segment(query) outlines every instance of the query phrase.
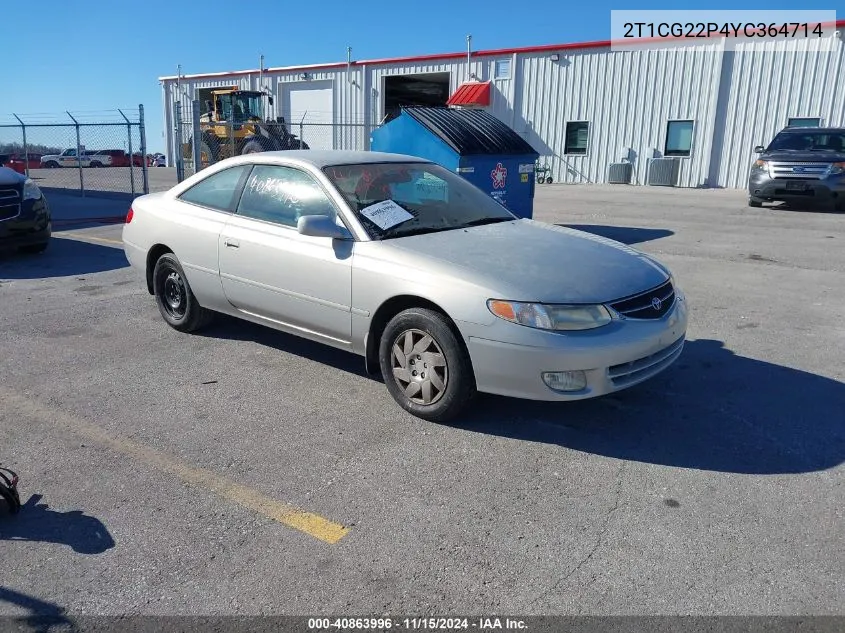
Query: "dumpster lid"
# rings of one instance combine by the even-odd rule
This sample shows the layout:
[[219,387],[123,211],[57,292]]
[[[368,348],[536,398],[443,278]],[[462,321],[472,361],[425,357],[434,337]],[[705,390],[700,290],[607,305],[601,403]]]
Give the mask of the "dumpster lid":
[[447,106],[489,106],[491,98],[491,81],[481,82],[464,82],[447,101]]
[[401,109],[450,146],[453,150],[462,155],[540,155],[535,149],[512,129],[499,119],[485,110],[461,110],[445,107],[406,107]]

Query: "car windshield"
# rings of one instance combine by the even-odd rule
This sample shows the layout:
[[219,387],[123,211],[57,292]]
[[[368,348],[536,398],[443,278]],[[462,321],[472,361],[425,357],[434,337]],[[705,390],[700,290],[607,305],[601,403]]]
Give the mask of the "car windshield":
[[516,217],[499,203],[461,177],[435,164],[391,162],[328,166],[323,170],[345,198],[372,239],[386,239],[512,220]]
[[824,151],[841,152],[845,151],[845,132],[801,131],[803,132],[783,132],[778,134],[767,149],[771,151]]

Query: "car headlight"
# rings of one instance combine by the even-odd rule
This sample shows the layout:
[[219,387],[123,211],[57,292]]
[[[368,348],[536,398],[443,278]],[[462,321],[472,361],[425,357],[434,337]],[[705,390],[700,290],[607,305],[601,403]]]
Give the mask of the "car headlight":
[[845,162],[839,162],[831,164],[828,174],[831,175],[839,175],[845,173]]
[[42,197],[42,193],[40,189],[33,180],[27,178],[24,185],[23,194],[23,200],[37,200]]
[[757,172],[768,172],[768,161],[764,160],[756,160],[752,167],[752,171]]
[[535,303],[516,302],[490,299],[487,303],[488,308],[492,314],[507,321],[539,329],[565,331],[586,330],[601,327],[611,322],[612,318],[610,312],[602,305],[550,305]]

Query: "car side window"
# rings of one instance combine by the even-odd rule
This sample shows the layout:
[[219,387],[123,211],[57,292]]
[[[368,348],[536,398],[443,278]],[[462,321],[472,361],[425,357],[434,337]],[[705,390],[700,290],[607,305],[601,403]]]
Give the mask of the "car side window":
[[327,215],[336,221],[336,209],[324,190],[312,176],[298,169],[283,166],[269,165],[256,165],[246,183],[236,214],[289,227],[296,227],[300,216],[307,215]]
[[190,188],[179,196],[180,200],[216,210],[230,211],[232,206],[233,198],[240,180],[248,166],[236,166],[218,172],[206,178]]

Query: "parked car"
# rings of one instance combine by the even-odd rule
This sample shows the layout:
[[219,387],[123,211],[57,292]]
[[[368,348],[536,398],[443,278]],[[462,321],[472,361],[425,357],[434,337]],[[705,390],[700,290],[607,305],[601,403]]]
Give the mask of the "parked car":
[[51,154],[42,156],[40,162],[42,167],[47,168],[72,167],[79,167],[80,163],[84,167],[89,167],[91,162],[91,152],[83,149],[78,157],[76,148],[70,148],[65,150],[60,154],[55,155]]
[[[119,149],[104,149],[102,150],[95,150],[91,152],[91,157],[90,166],[95,168],[106,167],[130,167],[130,156],[125,150]],[[138,154],[134,154],[134,165],[139,167],[143,166],[143,158]]]
[[751,168],[748,185],[748,205],[754,207],[761,207],[764,202],[780,201],[790,203],[822,205],[832,209],[845,210],[845,128],[796,127],[781,130],[767,147],[757,146],[754,151],[760,155]]
[[26,174],[26,169],[37,169],[41,167],[41,154],[18,154],[3,155],[0,159],[0,165],[8,167],[21,174]]
[[635,385],[663,371],[682,354],[688,317],[685,298],[669,271],[649,255],[599,236],[518,217],[465,179],[431,162],[408,156],[368,152],[286,150],[236,156],[214,164],[165,192],[141,196],[132,203],[123,230],[124,249],[130,264],[142,274],[165,322],[182,333],[200,329],[217,311],[361,355],[368,371],[381,374],[392,397],[407,411],[427,420],[446,420],[461,412],[477,391],[536,400],[572,400],[599,396]]
[[151,160],[151,166],[158,167],[166,167],[166,158],[163,154],[159,154],[154,156]]
[[15,249],[31,253],[41,252],[48,247],[52,229],[51,214],[47,200],[34,181],[7,167],[0,167],[0,250]]

